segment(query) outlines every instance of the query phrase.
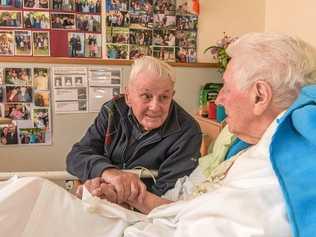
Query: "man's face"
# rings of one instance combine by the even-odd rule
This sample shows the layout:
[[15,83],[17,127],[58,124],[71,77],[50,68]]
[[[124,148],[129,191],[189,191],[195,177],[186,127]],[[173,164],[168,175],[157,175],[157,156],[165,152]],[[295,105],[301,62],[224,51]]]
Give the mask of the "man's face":
[[238,86],[238,82],[239,78],[236,78],[234,61],[231,60],[223,76],[224,85],[217,97],[216,102],[217,105],[221,105],[225,107],[225,111],[227,115],[226,120],[230,131],[240,138],[246,136],[251,136],[252,132],[250,128],[256,118],[253,112],[253,105],[251,97],[251,87],[241,90]]
[[129,107],[130,106],[132,110],[134,115],[144,130],[148,131],[153,129],[158,128],[164,123],[168,115],[170,106],[174,93],[173,84],[170,79],[164,78],[158,78],[158,76],[151,73],[142,72],[137,75],[137,78],[133,81],[131,83],[126,90],[125,95],[126,101]]

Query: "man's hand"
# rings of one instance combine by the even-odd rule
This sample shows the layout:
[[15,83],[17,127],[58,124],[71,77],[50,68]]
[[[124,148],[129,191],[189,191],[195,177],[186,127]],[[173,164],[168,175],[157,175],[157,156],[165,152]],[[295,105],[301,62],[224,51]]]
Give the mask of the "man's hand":
[[112,169],[107,169],[103,172],[101,177],[105,182],[106,183],[113,185],[114,188],[117,195],[117,203],[120,204],[125,203],[123,202],[133,201],[138,198],[138,202],[142,202],[144,199],[145,194],[146,190],[146,187],[143,182],[139,179],[137,175],[132,173],[121,171],[117,169],[114,169],[110,168]]

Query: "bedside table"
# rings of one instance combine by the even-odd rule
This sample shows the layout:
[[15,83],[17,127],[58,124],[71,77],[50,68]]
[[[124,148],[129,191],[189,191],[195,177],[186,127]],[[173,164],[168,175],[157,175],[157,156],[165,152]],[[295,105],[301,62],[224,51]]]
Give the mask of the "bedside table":
[[215,120],[202,117],[199,115],[195,115],[194,117],[199,124],[201,128],[203,134],[201,147],[200,151],[202,156],[208,154],[208,149],[210,144],[213,143],[220,132],[226,124],[225,122],[220,123]]

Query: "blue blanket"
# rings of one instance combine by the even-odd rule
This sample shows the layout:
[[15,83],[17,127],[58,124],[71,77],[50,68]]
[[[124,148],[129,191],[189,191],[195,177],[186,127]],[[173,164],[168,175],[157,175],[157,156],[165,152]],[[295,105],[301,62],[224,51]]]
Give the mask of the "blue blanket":
[[316,143],[316,85],[311,85],[303,88],[299,97],[281,118],[278,122],[279,124],[271,142],[270,149],[270,157],[273,168],[279,180],[287,206],[288,215],[294,237],[311,237],[316,235]]

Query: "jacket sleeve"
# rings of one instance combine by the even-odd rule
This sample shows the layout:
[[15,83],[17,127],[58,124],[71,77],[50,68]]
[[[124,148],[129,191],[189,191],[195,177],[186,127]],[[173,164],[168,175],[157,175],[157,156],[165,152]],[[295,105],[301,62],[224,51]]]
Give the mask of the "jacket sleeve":
[[192,126],[184,131],[181,136],[176,136],[174,143],[166,153],[166,156],[164,161],[159,168],[158,173],[158,177],[155,184],[152,187],[152,192],[160,196],[170,189],[173,188],[178,178],[191,174],[193,170],[197,167],[198,163],[198,159],[200,156],[200,148],[202,140],[202,134],[199,126],[197,124],[196,126]]
[[100,112],[92,125],[88,129],[86,133],[82,139],[77,143],[73,145],[72,149],[68,155],[66,161],[67,167],[67,171],[72,174],[78,177],[82,181],[100,176],[105,168],[115,167],[111,162],[110,158],[105,155],[104,148],[105,134],[107,129],[108,119],[108,115],[106,110],[103,106]]

